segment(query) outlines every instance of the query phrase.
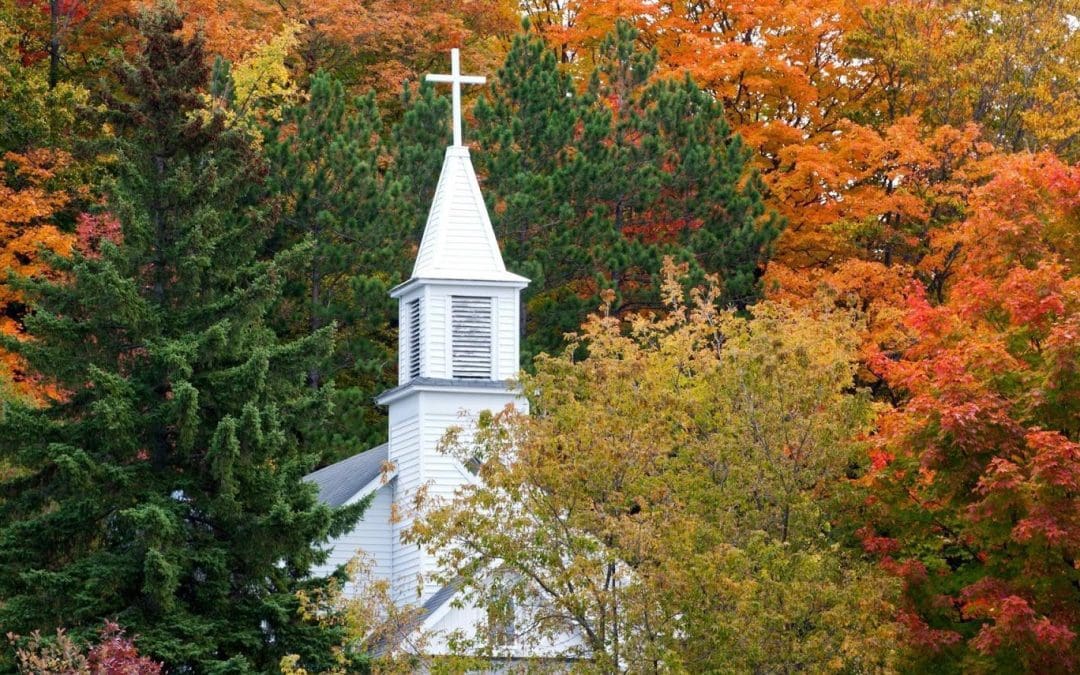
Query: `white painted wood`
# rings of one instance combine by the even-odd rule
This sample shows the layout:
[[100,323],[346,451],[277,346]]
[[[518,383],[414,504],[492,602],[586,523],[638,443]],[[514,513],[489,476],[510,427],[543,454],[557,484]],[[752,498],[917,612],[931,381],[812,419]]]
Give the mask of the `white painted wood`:
[[[380,487],[375,492],[375,497],[354,529],[350,532],[331,541],[329,545],[331,552],[326,562],[311,572],[316,576],[326,576],[334,572],[338,567],[346,564],[360,551],[372,559],[374,575],[378,578],[389,578],[392,568],[392,553],[393,545],[390,526],[391,506],[393,498],[393,486],[388,484]],[[356,495],[352,501],[366,496],[372,491],[365,489]]]
[[470,158],[468,148],[453,146],[447,148],[442,169],[412,275],[413,279],[482,280],[526,284],[529,280],[506,270]]
[[[455,146],[448,147],[411,279],[390,292],[399,302],[399,386],[381,395],[377,402],[388,406],[389,420],[388,461],[395,467],[393,481],[378,489],[372,506],[355,530],[335,541],[332,558],[321,570],[325,573],[346,560],[359,547],[375,557],[377,577],[390,580],[392,596],[397,603],[422,604],[439,592],[437,555],[401,540],[415,520],[414,501],[421,490],[438,499],[451,499],[462,486],[478,479],[459,458],[439,449],[450,427],[461,427],[460,440],[467,445],[475,430],[476,420],[483,411],[497,412],[512,404],[527,412],[527,402],[505,382],[518,376],[520,295],[529,280],[506,270],[466,147],[461,147],[460,118],[460,83],[474,81],[460,74],[457,50],[452,51],[452,75],[428,77],[454,86]],[[422,630],[441,634],[460,629],[469,635],[487,616],[475,607],[454,608],[446,602],[428,616]],[[432,653],[448,653],[448,644],[436,637]],[[510,645],[510,656],[529,658],[530,654],[514,652]]]

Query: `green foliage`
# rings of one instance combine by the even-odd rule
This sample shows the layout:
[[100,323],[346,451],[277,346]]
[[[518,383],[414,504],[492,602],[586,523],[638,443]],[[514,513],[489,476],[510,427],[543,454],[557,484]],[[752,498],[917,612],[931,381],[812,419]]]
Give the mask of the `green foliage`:
[[376,444],[385,438],[386,419],[369,403],[374,395],[394,384],[396,340],[390,323],[395,315],[387,290],[404,277],[409,256],[403,251],[406,205],[400,185],[385,170],[390,161],[379,135],[381,123],[373,95],[361,98],[348,97],[341,82],[319,72],[313,76],[306,101],[285,111],[281,123],[272,128],[267,145],[271,191],[279,216],[271,245],[283,249],[307,242],[313,248],[303,266],[287,274],[282,301],[277,312],[286,332],[297,337],[336,324],[337,336],[332,360],[308,370],[308,382],[316,390],[333,377],[340,389],[328,393],[335,407],[331,423],[310,430],[310,435],[326,440],[331,461],[355,453],[357,448]]
[[[583,643],[567,647],[567,656],[582,657],[585,670],[780,672],[886,672],[896,664],[894,602],[899,589],[868,561],[844,549],[833,524],[847,507],[846,476],[861,472],[862,447],[850,439],[869,425],[872,409],[864,393],[852,392],[854,331],[848,316],[818,318],[767,302],[751,306],[749,320],[716,309],[717,289],[687,301],[671,267],[663,288],[669,311],[664,317],[638,316],[627,323],[608,314],[591,317],[561,356],[539,358],[535,374],[522,379],[532,415],[508,410],[482,423],[472,443],[448,442],[461,459],[478,458],[481,483],[466,487],[452,502],[431,504],[411,536],[441,552],[443,567],[461,580],[472,600],[498,617],[516,607],[519,644],[539,645],[572,631]],[[481,634],[477,648],[499,657],[505,649],[497,633]]]
[[165,4],[140,16],[142,44],[136,60],[122,69],[122,94],[104,101],[114,134],[115,175],[105,187],[107,209],[122,223],[122,243],[102,242],[100,253],[54,262],[67,276],[66,283],[24,279],[18,283],[34,310],[25,322],[31,341],[6,339],[3,346],[18,352],[60,394],[41,409],[12,404],[0,422],[0,460],[16,468],[0,485],[0,626],[23,633],[66,626],[76,639],[87,639],[107,616],[131,630],[141,651],[181,672],[255,672],[270,669],[289,650],[317,663],[331,638],[325,629],[298,620],[296,590],[319,582],[305,581],[311,566],[325,557],[315,545],[354,523],[359,509],[333,510],[319,504],[313,487],[300,482],[321,454],[299,431],[326,412],[330,392],[305,387],[310,369],[322,367],[334,352],[331,326],[293,340],[281,340],[267,322],[287,277],[311,262],[313,243],[277,247],[265,257],[274,230],[265,210],[264,167],[248,134],[226,126],[224,110],[208,107],[202,94],[210,78],[201,38],[185,39],[178,11]]
[[408,239],[418,247],[426,220],[427,211],[432,201],[450,132],[450,102],[444,97],[438,96],[433,85],[424,81],[415,89],[405,87],[401,103],[405,111],[401,119],[392,130],[394,163],[396,172],[404,183],[404,194],[411,210],[408,219]]
[[73,132],[81,130],[75,113],[78,106],[87,103],[87,91],[79,86],[62,83],[53,88],[48,87],[46,75],[35,68],[25,66],[20,62],[16,36],[8,32],[0,9],[0,99],[4,102],[0,109],[0,152],[25,150],[31,147],[50,147],[70,149]]

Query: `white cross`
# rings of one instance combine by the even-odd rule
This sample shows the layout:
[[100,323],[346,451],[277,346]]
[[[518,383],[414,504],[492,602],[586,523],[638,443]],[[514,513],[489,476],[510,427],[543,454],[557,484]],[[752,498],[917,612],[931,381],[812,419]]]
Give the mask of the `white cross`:
[[453,48],[451,52],[451,74],[428,74],[425,79],[430,82],[452,83],[453,132],[454,146],[462,146],[461,109],[461,84],[482,84],[486,83],[486,78],[482,76],[462,75],[460,72],[459,49]]

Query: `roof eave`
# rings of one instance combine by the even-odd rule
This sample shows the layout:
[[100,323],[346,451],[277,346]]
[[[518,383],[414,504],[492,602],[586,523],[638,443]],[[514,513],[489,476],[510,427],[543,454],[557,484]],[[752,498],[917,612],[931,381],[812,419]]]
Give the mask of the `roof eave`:
[[428,285],[459,286],[463,285],[485,287],[508,287],[520,290],[526,288],[530,282],[528,278],[509,272],[502,272],[492,278],[480,278],[472,277],[468,278],[429,276],[416,276],[396,286],[390,290],[389,295],[396,299],[407,293],[416,286],[424,284]]

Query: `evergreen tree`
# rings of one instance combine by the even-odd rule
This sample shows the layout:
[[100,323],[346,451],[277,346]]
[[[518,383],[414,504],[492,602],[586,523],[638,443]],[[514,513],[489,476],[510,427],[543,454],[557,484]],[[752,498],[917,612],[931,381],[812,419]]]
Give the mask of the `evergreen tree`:
[[[588,312],[600,304],[600,290],[612,287],[617,293],[616,312],[659,306],[656,277],[663,257],[668,254],[693,265],[692,281],[699,281],[704,273],[720,273],[724,286],[723,302],[740,308],[759,297],[761,270],[780,227],[779,219],[763,207],[761,182],[748,166],[749,152],[725,122],[721,104],[691,81],[654,80],[657,56],[637,49],[635,31],[628,23],[620,22],[600,46],[595,67],[583,91],[558,65],[556,56],[538,38],[517,36],[488,98],[481,98],[475,107],[476,124],[469,134],[477,147],[474,159],[508,266],[533,280],[525,295],[528,321],[523,352],[527,363],[538,350],[557,351],[565,333],[575,330]],[[439,99],[420,95],[401,124],[409,132],[419,132]],[[426,184],[436,173],[415,162],[402,168]]]
[[267,151],[270,163],[270,186],[281,214],[271,245],[282,250],[309,239],[314,248],[303,269],[288,278],[278,314],[288,334],[298,335],[317,332],[334,323],[338,329],[333,359],[308,369],[308,384],[317,390],[333,377],[335,384],[331,424],[322,422],[308,433],[326,441],[330,461],[385,440],[386,418],[369,403],[374,395],[394,384],[396,341],[391,325],[395,312],[387,291],[407,273],[403,222],[408,209],[398,182],[387,174],[388,154],[380,139],[381,123],[373,94],[360,98],[348,97],[341,82],[324,73],[314,74],[306,101],[285,111],[281,123],[270,130]]
[[424,80],[414,90],[406,84],[402,98],[403,116],[392,130],[394,171],[404,185],[403,194],[408,203],[407,226],[407,239],[418,247],[425,226],[427,213],[433,199],[447,144],[450,137],[450,103],[447,98],[438,94],[432,84]]
[[324,557],[316,545],[352,525],[363,506],[334,511],[318,503],[314,487],[300,481],[319,456],[318,448],[302,442],[298,429],[325,414],[328,390],[305,386],[312,369],[324,368],[334,349],[331,325],[289,342],[279,338],[266,321],[287,277],[311,263],[312,244],[282,247],[270,260],[262,256],[274,231],[264,209],[266,168],[251,137],[226,125],[226,115],[203,95],[209,76],[202,40],[182,38],[182,18],[173,6],[163,5],[139,17],[143,46],[135,62],[121,69],[122,96],[105,100],[115,143],[114,179],[105,188],[108,209],[122,224],[122,243],[54,263],[66,272],[66,284],[33,279],[20,282],[34,312],[25,321],[31,341],[4,341],[63,394],[40,409],[10,404],[0,420],[0,461],[15,467],[0,485],[0,626],[21,633],[67,625],[75,636],[89,636],[108,617],[130,630],[142,652],[164,661],[175,672],[266,672],[287,652],[297,652],[321,666],[327,664],[333,635],[298,620],[296,595],[312,566]]

